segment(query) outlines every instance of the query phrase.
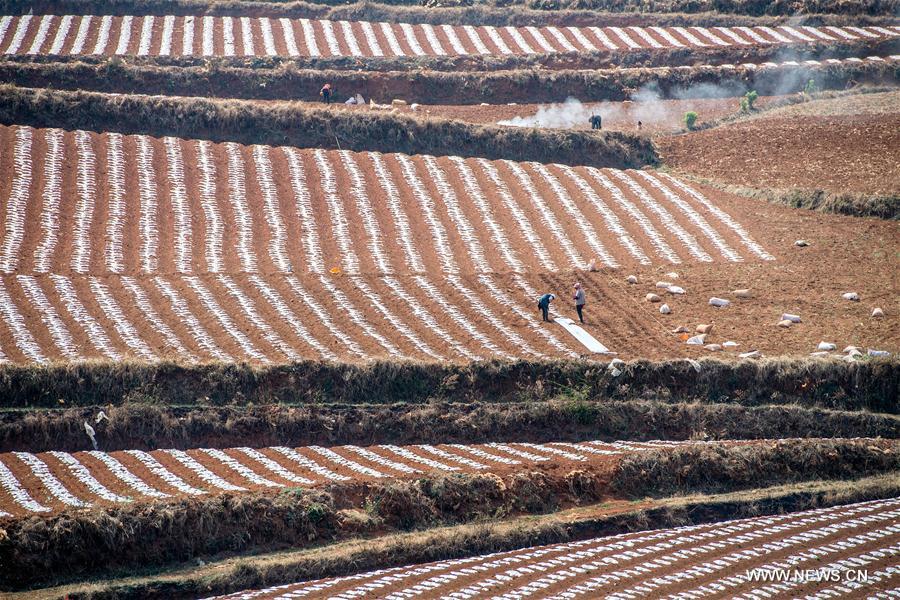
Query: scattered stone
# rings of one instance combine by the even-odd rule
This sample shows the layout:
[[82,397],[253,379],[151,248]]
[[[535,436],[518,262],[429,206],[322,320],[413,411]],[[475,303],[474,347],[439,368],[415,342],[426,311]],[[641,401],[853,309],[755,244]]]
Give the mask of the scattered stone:
[[659,281],[655,284],[656,288],[665,289],[669,288],[672,284],[669,282],[663,281]]
[[750,358],[755,358],[760,356],[760,352],[758,350],[754,350],[748,352],[739,354],[739,358],[745,359]]
[[876,357],[889,357],[891,352],[881,350],[868,349],[867,356]]
[[737,289],[739,290],[734,290],[733,295],[738,298],[745,299],[752,298],[752,294],[750,289]]
[[878,307],[877,307],[873,309],[872,314],[872,318],[882,318],[884,317],[884,313],[882,309]]
[[817,349],[819,351],[824,351],[828,352],[836,350],[836,344],[823,341],[818,344]]
[[696,335],[689,338],[686,342],[686,344],[691,345],[703,345],[707,336],[704,333],[700,335]]
[[705,345],[705,349],[708,351],[714,352],[718,352],[723,350],[722,346],[719,344],[712,343],[714,344],[709,344]]
[[787,328],[791,327],[794,323],[795,322],[788,319],[782,319],[776,324],[780,327]]
[[672,294],[681,295],[685,294],[685,290],[678,286],[672,285],[667,288],[668,292]]
[[671,314],[671,308],[667,305],[669,304],[662,304],[659,309],[660,314]]
[[809,246],[809,243],[805,240],[800,239],[802,240],[799,240],[795,241],[795,246],[801,247],[805,247]]
[[785,313],[781,315],[780,319],[783,320],[787,320],[792,322],[793,323],[800,323],[802,322],[800,316],[787,313]]
[[723,348],[734,348],[739,346],[739,344],[733,341],[727,341],[722,344]]
[[730,305],[730,301],[728,300],[716,297],[709,298],[709,305],[716,307],[726,307]]
[[856,301],[858,302],[860,300],[858,294],[855,292],[847,292],[843,294],[842,293],[842,298],[849,301]]
[[653,303],[661,301],[661,297],[656,294],[652,293],[648,293],[645,297],[648,302],[653,302]]
[[635,275],[631,275],[626,278],[627,283],[632,284],[636,284],[638,283],[638,279]]
[[679,276],[678,274],[674,272],[669,272],[671,273],[667,273],[666,276],[667,277],[674,280],[679,278]]
[[696,326],[695,331],[697,333],[705,334],[709,334],[713,328],[713,324],[700,324]]

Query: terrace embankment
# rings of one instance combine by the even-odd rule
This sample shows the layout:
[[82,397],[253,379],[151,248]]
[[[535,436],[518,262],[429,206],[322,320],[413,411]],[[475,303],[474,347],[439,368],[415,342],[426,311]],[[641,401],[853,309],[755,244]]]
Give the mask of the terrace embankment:
[[[47,518],[33,517],[10,522],[0,543],[0,564],[17,566],[3,581],[7,590],[135,568],[146,568],[229,552],[260,551],[315,546],[324,542],[365,535],[383,535],[405,530],[471,522],[479,519],[543,513],[602,500],[661,497],[674,493],[725,492],[821,479],[852,479],[897,471],[900,455],[896,443],[847,440],[796,440],[789,442],[651,452],[639,458],[625,458],[616,467],[566,468],[497,474],[453,475],[428,475],[412,481],[357,484],[340,483],[315,490],[288,489],[278,494],[228,494],[115,508],[71,511]],[[648,472],[668,474],[660,478],[642,476]]]
[[622,168],[642,166],[656,162],[655,150],[648,139],[630,134],[605,132],[601,134],[572,131],[518,130],[466,124],[447,120],[414,118],[387,114],[360,114],[257,105],[250,102],[138,96],[116,96],[95,93],[37,90],[4,86],[0,90],[0,122],[67,128],[112,129],[124,133],[142,133],[157,136],[173,135],[250,144],[288,145],[304,148],[336,148],[420,154],[469,156]]

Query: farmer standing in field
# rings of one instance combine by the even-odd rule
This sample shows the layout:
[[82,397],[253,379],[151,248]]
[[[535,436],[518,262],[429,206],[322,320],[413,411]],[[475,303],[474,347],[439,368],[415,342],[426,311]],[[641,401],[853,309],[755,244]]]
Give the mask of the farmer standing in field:
[[330,104],[330,99],[332,92],[332,88],[330,83],[326,83],[320,90],[320,97],[321,95],[325,104]]
[[592,114],[589,121],[591,125],[592,130],[598,130],[602,129],[602,119],[600,115],[596,114]]
[[549,315],[549,307],[551,302],[556,298],[554,294],[547,293],[540,297],[538,301],[538,307],[541,311],[543,316],[543,321],[550,322]]
[[581,323],[584,324],[583,309],[586,303],[585,293],[580,283],[576,282],[574,285],[574,289],[573,298],[578,316]]

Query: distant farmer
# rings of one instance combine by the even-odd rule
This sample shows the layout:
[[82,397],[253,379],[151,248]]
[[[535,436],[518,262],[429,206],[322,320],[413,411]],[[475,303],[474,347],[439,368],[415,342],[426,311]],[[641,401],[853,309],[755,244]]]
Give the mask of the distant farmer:
[[556,298],[554,294],[547,293],[540,297],[538,301],[538,307],[541,311],[543,316],[543,321],[550,322],[549,315],[549,311],[550,303]]
[[330,100],[332,93],[332,87],[330,83],[326,83],[320,90],[320,95],[322,98],[324,103],[330,104]]
[[637,127],[638,131],[641,131],[642,129],[642,122],[639,120],[637,123]]
[[598,130],[602,129],[602,120],[600,115],[596,114],[592,114],[589,121],[593,130]]
[[574,289],[573,298],[578,316],[581,323],[584,323],[583,314],[583,309],[586,302],[585,293],[580,283],[577,281],[574,285]]

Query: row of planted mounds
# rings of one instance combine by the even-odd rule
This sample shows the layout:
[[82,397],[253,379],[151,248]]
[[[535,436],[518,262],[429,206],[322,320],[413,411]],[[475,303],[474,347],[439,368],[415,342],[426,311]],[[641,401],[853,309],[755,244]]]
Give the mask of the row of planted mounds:
[[512,439],[531,442],[601,440],[671,440],[826,437],[869,437],[900,438],[900,418],[894,415],[784,405],[747,407],[736,404],[669,403],[646,400],[592,402],[571,400],[504,404],[431,402],[427,404],[266,406],[246,407],[170,407],[140,402],[101,409],[108,418],[96,421],[100,408],[0,412],[0,451],[91,450],[92,441],[85,433],[84,423],[92,423],[100,450],[213,447],[276,446],[406,444],[433,443],[437,438],[448,443],[481,443]]
[[87,92],[71,92],[0,86],[0,123],[164,136],[173,136],[250,144],[286,145],[296,147],[464,156],[617,168],[637,168],[658,162],[655,150],[648,138],[628,133],[518,129],[476,125],[441,119],[416,118],[392,114],[311,109],[298,106],[269,106],[246,101],[111,95]]
[[384,536],[377,539],[351,540],[320,548],[249,556],[176,571],[59,587],[59,597],[69,600],[188,599],[295,582],[350,575],[371,570],[517,549],[532,546],[581,540],[630,532],[792,512],[895,497],[900,493],[900,481],[889,474],[850,481],[825,481],[785,485],[721,495],[697,495],[658,502],[613,502],[551,515],[469,524]]
[[422,0],[386,0],[350,3],[340,0],[34,0],[24,5],[20,0],[0,0],[1,14],[22,14],[32,10],[34,14],[195,15],[217,15],[331,19],[444,24],[500,25],[589,25],[602,22],[612,26],[628,26],[648,23],[658,25],[774,25],[797,21],[798,15],[810,24],[876,24],[892,18],[900,11],[900,2],[895,0],[780,0],[773,2],[758,0],[547,0],[446,0],[426,2]]
[[431,474],[408,481],[337,483],[316,490],[288,489],[276,494],[226,494],[121,507],[71,511],[48,517],[30,517],[6,522],[0,545],[0,565],[4,566],[2,589],[13,590],[129,570],[172,564],[225,553],[311,547],[343,539],[525,515],[547,513],[606,500],[663,498],[674,494],[717,493],[818,480],[851,480],[896,471],[900,468],[900,443],[865,440],[795,440],[742,446],[694,447],[654,452],[621,460],[616,466],[532,469],[513,472],[466,474]]
[[[293,57],[277,56],[269,57],[131,56],[125,57],[45,55],[5,55],[0,63],[5,65],[0,74],[0,81],[14,83],[21,78],[12,65],[25,64],[96,65],[107,70],[120,91],[129,91],[125,84],[138,85],[145,79],[153,77],[151,67],[175,67],[188,73],[180,76],[177,70],[167,70],[168,76],[175,78],[174,85],[183,86],[179,79],[197,78],[197,72],[186,70],[193,67],[211,71],[218,77],[228,77],[229,69],[254,70],[249,81],[233,80],[221,90],[237,84],[240,91],[232,95],[254,98],[289,98],[297,94],[297,88],[279,87],[279,78],[296,77],[305,72],[320,72],[318,83],[326,76],[339,83],[362,82],[361,75],[379,73],[378,77],[399,78],[398,71],[408,80],[416,81],[420,77],[465,77],[469,86],[485,85],[479,78],[489,77],[493,71],[526,72],[541,69],[553,71],[582,71],[603,69],[638,68],[732,64],[834,59],[873,56],[885,57],[900,52],[900,37],[870,40],[818,41],[800,44],[710,46],[705,48],[652,48],[535,54],[380,57]],[[57,66],[55,74],[65,82],[74,75]],[[164,81],[158,81],[155,93],[172,93]],[[198,89],[188,91],[188,95],[219,95]],[[452,97],[452,104],[465,103],[464,99]],[[544,73],[543,78],[558,77],[557,73]],[[601,73],[594,78],[609,77],[611,73]],[[146,74],[126,76],[128,72]],[[402,85],[402,79],[397,79],[395,85]],[[502,77],[511,77],[511,73],[503,73]],[[142,68],[134,72],[131,67]]]
[[375,404],[449,402],[508,403],[557,399],[624,400],[647,399],[668,402],[735,403],[747,406],[782,404],[897,414],[900,389],[900,360],[887,358],[852,362],[814,358],[774,358],[738,361],[707,360],[635,361],[610,368],[604,363],[577,361],[487,361],[463,364],[380,361],[358,364],[311,361],[269,366],[228,363],[195,364],[123,362],[93,362],[39,365],[0,364],[0,409],[58,408],[120,405],[134,402],[186,406],[225,406],[274,404]]

